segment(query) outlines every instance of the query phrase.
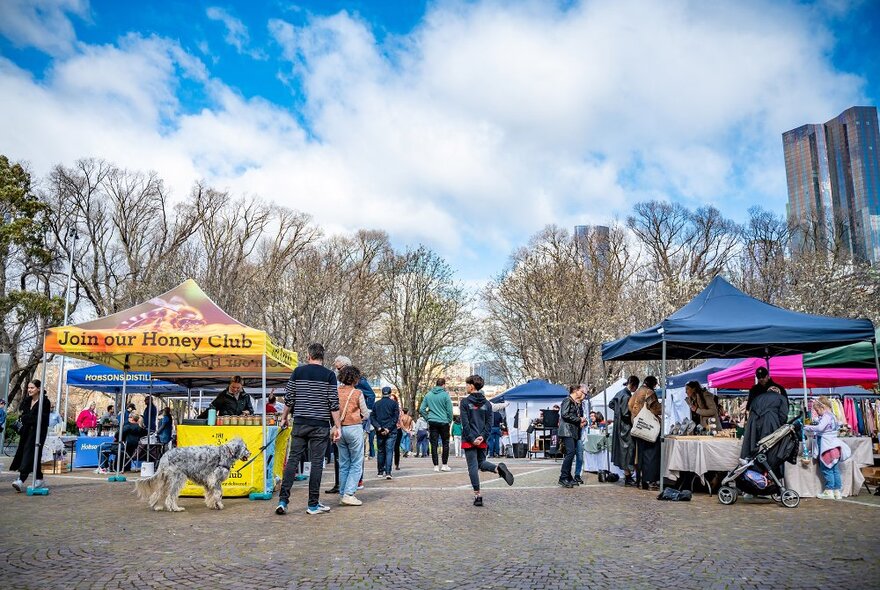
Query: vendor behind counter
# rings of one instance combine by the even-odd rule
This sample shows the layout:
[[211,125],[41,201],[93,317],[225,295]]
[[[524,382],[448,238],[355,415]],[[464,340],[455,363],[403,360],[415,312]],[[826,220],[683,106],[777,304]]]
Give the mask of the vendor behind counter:
[[230,381],[229,386],[221,392],[199,416],[199,418],[205,419],[208,415],[208,409],[212,408],[216,410],[219,416],[254,415],[254,410],[251,399],[245,390],[240,376],[233,376]]

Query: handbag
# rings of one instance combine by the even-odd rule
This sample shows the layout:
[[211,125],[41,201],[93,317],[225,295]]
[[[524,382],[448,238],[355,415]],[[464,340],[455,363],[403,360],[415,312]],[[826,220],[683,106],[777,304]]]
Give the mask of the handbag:
[[630,435],[652,443],[656,441],[660,433],[660,421],[648,408],[647,402],[635,418]]
[[19,434],[20,434],[21,431],[23,427],[23,423],[21,419],[22,418],[18,418],[10,427],[13,431]]

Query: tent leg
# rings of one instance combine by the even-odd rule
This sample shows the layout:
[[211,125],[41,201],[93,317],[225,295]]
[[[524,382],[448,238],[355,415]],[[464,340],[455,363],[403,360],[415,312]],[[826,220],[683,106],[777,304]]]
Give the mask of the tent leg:
[[872,342],[873,351],[874,353],[875,367],[877,371],[878,381],[878,391],[880,391],[880,359],[878,359],[878,344],[875,338]]
[[805,423],[806,419],[808,409],[808,386],[806,372],[806,368],[802,365],[803,385],[804,391],[803,400],[804,404],[803,409],[803,417]]
[[66,388],[64,406],[64,418],[65,430],[68,420],[69,395],[70,386],[67,383]]
[[[268,455],[264,450],[263,455],[264,489],[262,493],[251,493],[248,499],[255,500],[271,500],[273,494],[272,490],[274,487],[274,470],[270,472],[268,469],[267,459]],[[262,400],[263,404],[262,415],[262,443],[265,450],[267,443],[267,423],[266,410],[267,400],[266,367],[266,354],[264,350],[262,357]]]
[[[42,362],[43,364],[42,378],[40,387],[40,391],[37,398],[38,408],[34,447],[34,456],[32,473],[34,478],[34,485],[36,482],[39,465],[41,460],[42,450],[41,438],[42,432],[42,419],[45,394],[45,383],[47,372],[47,354],[45,350],[45,331],[44,334],[44,349]],[[48,495],[48,488],[34,486],[28,486],[27,491],[27,496],[40,495]]]
[[667,366],[666,368],[667,359],[665,334],[662,341],[661,377],[662,381],[662,390],[663,399],[660,418],[661,424],[660,437],[660,493],[662,494],[664,490],[664,477],[663,473],[665,453],[664,451],[665,425],[665,413],[667,402]]
[[609,442],[607,435],[608,406],[607,402],[608,376],[605,363],[606,362],[602,361],[602,371],[603,375],[602,379],[603,395],[603,400],[606,425],[605,429],[606,435],[606,469],[609,474],[611,471],[611,464]]
[[[111,482],[122,482],[126,481],[126,477],[122,474],[123,466],[123,458],[124,446],[122,432],[124,426],[123,421],[125,417],[125,410],[122,408],[118,414],[119,419],[118,438],[118,442],[116,450],[117,459],[116,464],[116,470],[114,474],[107,479]],[[121,403],[127,406],[127,393],[128,367],[127,358],[123,370],[123,380],[121,396]]]

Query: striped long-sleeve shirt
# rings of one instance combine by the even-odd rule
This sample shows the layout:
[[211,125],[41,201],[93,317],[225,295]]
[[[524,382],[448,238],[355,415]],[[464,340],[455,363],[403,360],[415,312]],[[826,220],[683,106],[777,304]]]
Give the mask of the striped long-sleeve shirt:
[[337,380],[334,372],[320,365],[314,364],[308,364],[295,368],[285,388],[285,404],[290,408],[295,424],[318,426],[327,426],[332,420],[331,412],[339,410]]

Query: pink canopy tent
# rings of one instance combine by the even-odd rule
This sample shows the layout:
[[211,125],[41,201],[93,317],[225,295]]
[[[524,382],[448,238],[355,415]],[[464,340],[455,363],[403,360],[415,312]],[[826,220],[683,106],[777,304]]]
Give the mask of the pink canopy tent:
[[[786,387],[841,387],[851,385],[860,385],[877,383],[878,378],[876,369],[825,368],[808,368],[804,371],[802,354],[774,357],[770,359],[770,374],[774,382]],[[709,388],[748,389],[755,384],[755,372],[758,367],[766,366],[766,360],[761,358],[749,358],[738,364],[708,376]]]

